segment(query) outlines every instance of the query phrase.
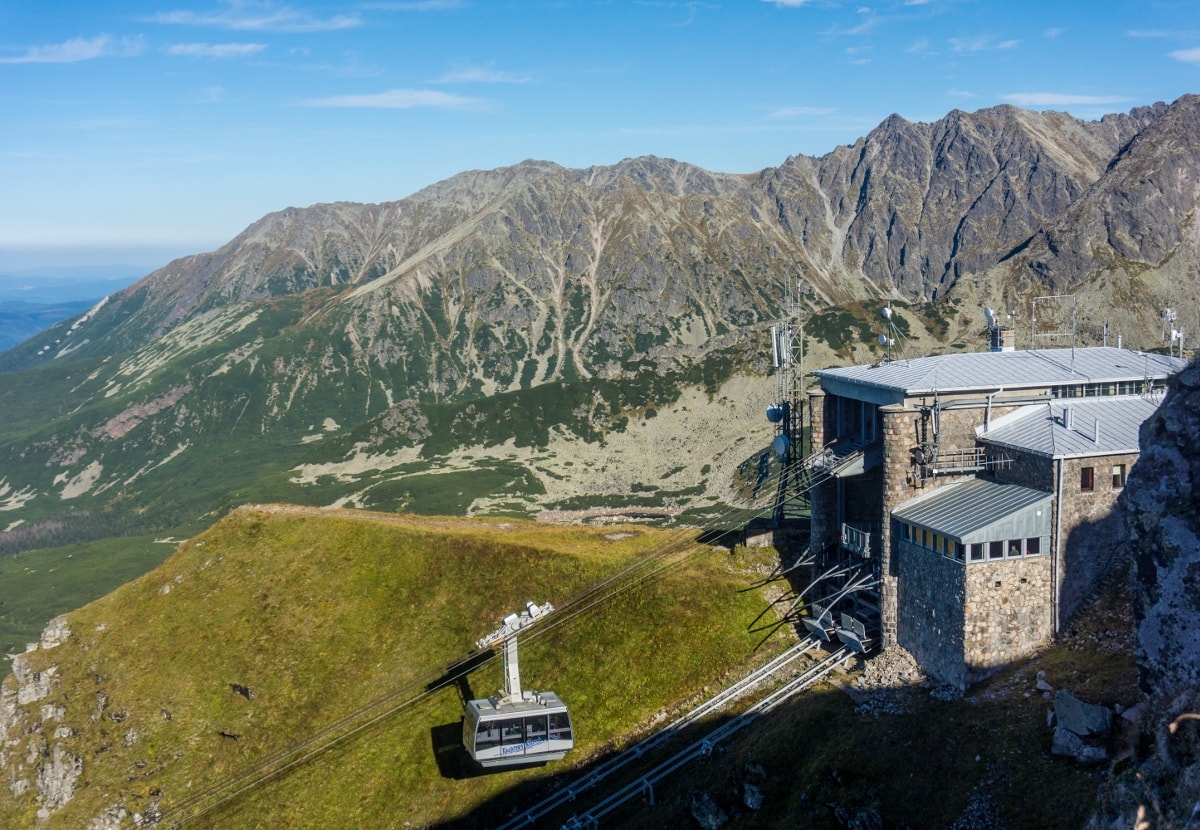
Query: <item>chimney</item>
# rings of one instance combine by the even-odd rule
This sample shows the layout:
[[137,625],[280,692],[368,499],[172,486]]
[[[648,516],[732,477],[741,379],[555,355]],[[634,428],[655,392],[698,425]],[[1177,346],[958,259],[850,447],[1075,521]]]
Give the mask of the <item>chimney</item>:
[[1094,422],[1093,439],[1094,443],[1099,444],[1100,440],[1100,419],[1096,418]]
[[1070,407],[1064,407],[1063,410],[1062,420],[1063,426],[1067,429],[1073,429],[1073,415]]

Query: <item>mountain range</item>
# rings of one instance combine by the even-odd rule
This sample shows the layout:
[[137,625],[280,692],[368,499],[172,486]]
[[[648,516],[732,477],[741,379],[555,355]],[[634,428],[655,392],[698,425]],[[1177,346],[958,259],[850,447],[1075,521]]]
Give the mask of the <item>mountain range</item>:
[[916,124],[893,115],[862,139],[820,157],[796,156],[760,173],[734,176],[651,156],[580,170],[532,160],[498,170],[465,172],[398,201],[373,205],[334,203],[270,213],[217,251],[183,257],[0,356],[0,552],[205,522],[244,501],[270,500],[457,513],[616,509],[632,505],[720,511],[733,500],[734,472],[766,447],[771,430],[757,412],[770,400],[768,330],[791,296],[803,311],[808,365],[880,359],[878,308],[889,302],[909,346],[919,352],[983,346],[983,305],[1011,313],[1023,337],[1033,297],[1075,297],[1073,330],[1081,342],[1119,333],[1129,347],[1150,348],[1163,343],[1162,308],[1177,307],[1179,327],[1197,326],[1200,97],[1191,95],[1091,121],[1003,106]]

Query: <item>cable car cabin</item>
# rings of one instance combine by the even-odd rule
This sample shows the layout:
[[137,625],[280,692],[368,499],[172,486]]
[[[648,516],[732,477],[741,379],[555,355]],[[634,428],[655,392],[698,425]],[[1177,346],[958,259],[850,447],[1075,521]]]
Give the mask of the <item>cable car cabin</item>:
[[567,706],[552,692],[541,692],[535,698],[508,702],[499,702],[495,699],[472,700],[468,702],[464,722],[463,742],[472,758],[485,767],[538,763],[561,759],[573,746],[572,726]]

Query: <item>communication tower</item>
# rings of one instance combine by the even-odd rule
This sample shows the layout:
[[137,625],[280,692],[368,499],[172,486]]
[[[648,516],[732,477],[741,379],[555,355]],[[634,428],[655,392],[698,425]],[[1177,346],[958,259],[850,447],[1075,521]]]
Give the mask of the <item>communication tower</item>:
[[771,329],[772,360],[774,371],[774,399],[767,409],[767,419],[777,427],[772,448],[781,466],[774,510],[775,523],[800,515],[799,497],[806,489],[800,479],[804,472],[800,463],[804,453],[803,429],[804,405],[801,384],[803,376],[803,307],[800,301],[803,285],[798,282],[794,290],[790,282],[785,289],[782,318]]

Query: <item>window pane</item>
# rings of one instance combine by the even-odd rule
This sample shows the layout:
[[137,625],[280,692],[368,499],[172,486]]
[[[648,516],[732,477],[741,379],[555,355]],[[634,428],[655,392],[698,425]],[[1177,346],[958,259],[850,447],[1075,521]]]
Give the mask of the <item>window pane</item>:
[[970,555],[971,561],[982,561],[984,558],[984,543],[971,543]]
[[565,712],[558,712],[549,714],[549,728],[551,738],[557,740],[571,740],[571,729],[569,717]]
[[1026,555],[1036,555],[1040,554],[1040,537],[1031,537],[1026,540]]
[[501,739],[503,744],[507,745],[523,743],[524,739],[523,732],[523,721],[520,717],[513,719],[507,719],[500,722]]
[[499,725],[496,721],[488,722],[480,722],[476,733],[475,744],[476,751],[500,745],[500,732]]
[[1080,471],[1080,490],[1086,492],[1094,490],[1094,468],[1090,467],[1083,467]]
[[1008,557],[1018,557],[1022,555],[1023,540],[1019,539],[1015,539],[1013,540],[1009,540],[1008,545]]
[[989,543],[989,559],[999,559],[1004,557],[1004,549],[1005,543],[1002,541],[993,541]]

